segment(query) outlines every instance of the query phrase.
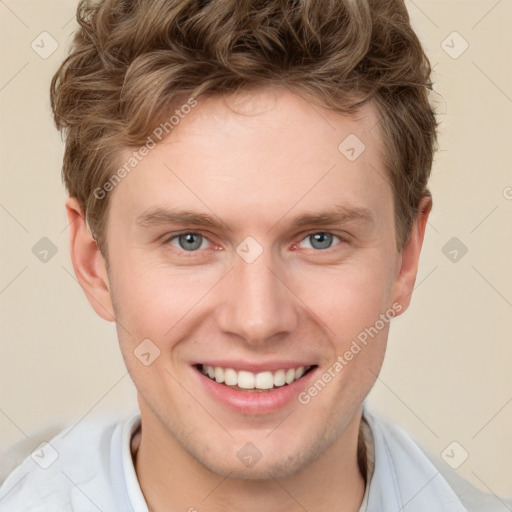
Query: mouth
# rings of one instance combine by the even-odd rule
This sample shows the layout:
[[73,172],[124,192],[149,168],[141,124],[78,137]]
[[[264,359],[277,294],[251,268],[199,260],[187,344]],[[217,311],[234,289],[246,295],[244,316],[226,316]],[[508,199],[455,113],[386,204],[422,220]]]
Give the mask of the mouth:
[[272,371],[268,370],[257,372],[253,372],[245,370],[237,370],[227,367],[214,366],[202,364],[197,364],[193,366],[205,376],[218,384],[235,391],[254,393],[266,393],[273,392],[287,387],[302,379],[317,368],[317,365],[299,366],[295,368],[283,368]]

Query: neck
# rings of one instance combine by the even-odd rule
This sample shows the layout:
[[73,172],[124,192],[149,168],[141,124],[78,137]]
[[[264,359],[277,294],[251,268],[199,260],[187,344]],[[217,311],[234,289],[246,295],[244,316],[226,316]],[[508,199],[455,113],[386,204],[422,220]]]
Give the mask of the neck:
[[278,512],[301,512],[305,510],[351,512],[357,512],[363,499],[366,478],[363,448],[359,434],[361,419],[360,413],[344,430],[338,438],[313,462],[289,477],[276,479],[269,474],[269,478],[264,480],[242,480],[219,475],[210,471],[190,455],[165,428],[154,422],[144,422],[144,427],[132,438],[132,450],[136,473],[150,512],[163,512],[207,510],[211,512],[219,512],[228,509],[240,512],[251,512],[255,510],[270,510]]

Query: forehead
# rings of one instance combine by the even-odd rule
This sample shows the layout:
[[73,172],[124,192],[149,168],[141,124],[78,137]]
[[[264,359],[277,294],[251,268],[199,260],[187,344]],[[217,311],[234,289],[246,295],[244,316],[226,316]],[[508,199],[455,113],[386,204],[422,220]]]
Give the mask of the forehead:
[[[244,155],[234,150],[241,148],[252,156],[257,152],[266,163],[271,159],[292,161],[296,158],[307,158],[320,163],[322,154],[334,161],[339,157],[341,143],[350,135],[358,150],[365,146],[364,157],[374,152],[382,153],[383,147],[378,126],[378,115],[373,103],[367,103],[351,116],[330,110],[284,88],[240,92],[226,97],[209,97],[199,100],[198,106],[179,119],[172,131],[157,148],[164,152],[166,146],[201,144],[201,156],[205,157],[210,153],[218,156],[218,143],[234,148],[232,154],[224,155],[226,159]],[[292,154],[292,149],[300,150]]]
[[[266,220],[275,223],[276,218],[293,209],[313,210],[318,207],[346,202],[369,209],[387,208],[392,197],[385,175],[382,146],[376,112],[371,104],[365,104],[355,116],[349,117],[324,108],[288,91],[276,89],[245,93],[225,98],[205,98],[179,120],[168,136],[148,153],[116,188],[111,199],[114,207],[133,220],[147,209],[171,206],[206,213],[233,215],[233,221],[240,220],[240,213],[255,214],[254,222]],[[125,150],[120,156],[120,162],[126,161],[134,150]]]

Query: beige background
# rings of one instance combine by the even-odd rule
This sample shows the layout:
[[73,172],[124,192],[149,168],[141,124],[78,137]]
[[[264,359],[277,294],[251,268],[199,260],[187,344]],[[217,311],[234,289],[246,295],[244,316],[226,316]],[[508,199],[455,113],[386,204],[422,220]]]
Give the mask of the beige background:
[[[407,2],[412,21],[435,68],[435,101],[441,120],[440,145],[430,183],[435,203],[427,233],[412,307],[392,324],[387,360],[368,402],[403,427],[421,444],[439,454],[453,441],[457,441],[470,455],[457,471],[484,491],[512,496],[512,376],[512,274],[511,269],[512,231],[512,73],[510,64],[512,8],[511,0],[449,1],[416,0]],[[0,266],[1,345],[0,366],[0,450],[51,424],[72,425],[86,416],[125,414],[136,408],[134,388],[127,374],[118,349],[114,327],[96,316],[75,280],[68,253],[68,234],[60,172],[63,145],[50,117],[48,90],[49,80],[62,59],[74,25],[75,0],[43,1],[4,0],[0,2],[0,44],[1,52],[0,103],[2,115],[0,140],[1,156],[0,219],[2,247]],[[38,260],[31,249],[44,236],[57,247],[57,253],[46,262]],[[453,236],[468,247],[468,253],[453,263],[441,250]],[[51,50],[50,38],[39,35],[46,30],[60,47],[44,60],[30,45],[39,44],[39,52]],[[445,52],[460,52],[465,41],[470,45],[457,59]]]

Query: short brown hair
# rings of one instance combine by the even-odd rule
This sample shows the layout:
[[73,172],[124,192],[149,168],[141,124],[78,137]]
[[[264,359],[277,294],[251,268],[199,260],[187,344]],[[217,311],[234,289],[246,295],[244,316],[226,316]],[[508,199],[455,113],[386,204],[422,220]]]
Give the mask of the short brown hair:
[[431,65],[413,29],[403,0],[106,0],[102,1],[80,0],[76,16],[81,28],[75,34],[70,53],[51,80],[50,97],[56,126],[66,134],[62,175],[69,194],[79,200],[95,239],[106,256],[105,232],[108,213],[108,197],[98,198],[94,192],[112,177],[119,163],[120,149],[141,146],[155,127],[169,118],[170,112],[189,98],[223,95],[257,87],[283,86],[334,111],[350,115],[369,100],[376,106],[386,154],[384,166],[393,192],[398,251],[403,248],[422,197],[430,194],[427,187],[437,141],[437,122],[429,100]]

